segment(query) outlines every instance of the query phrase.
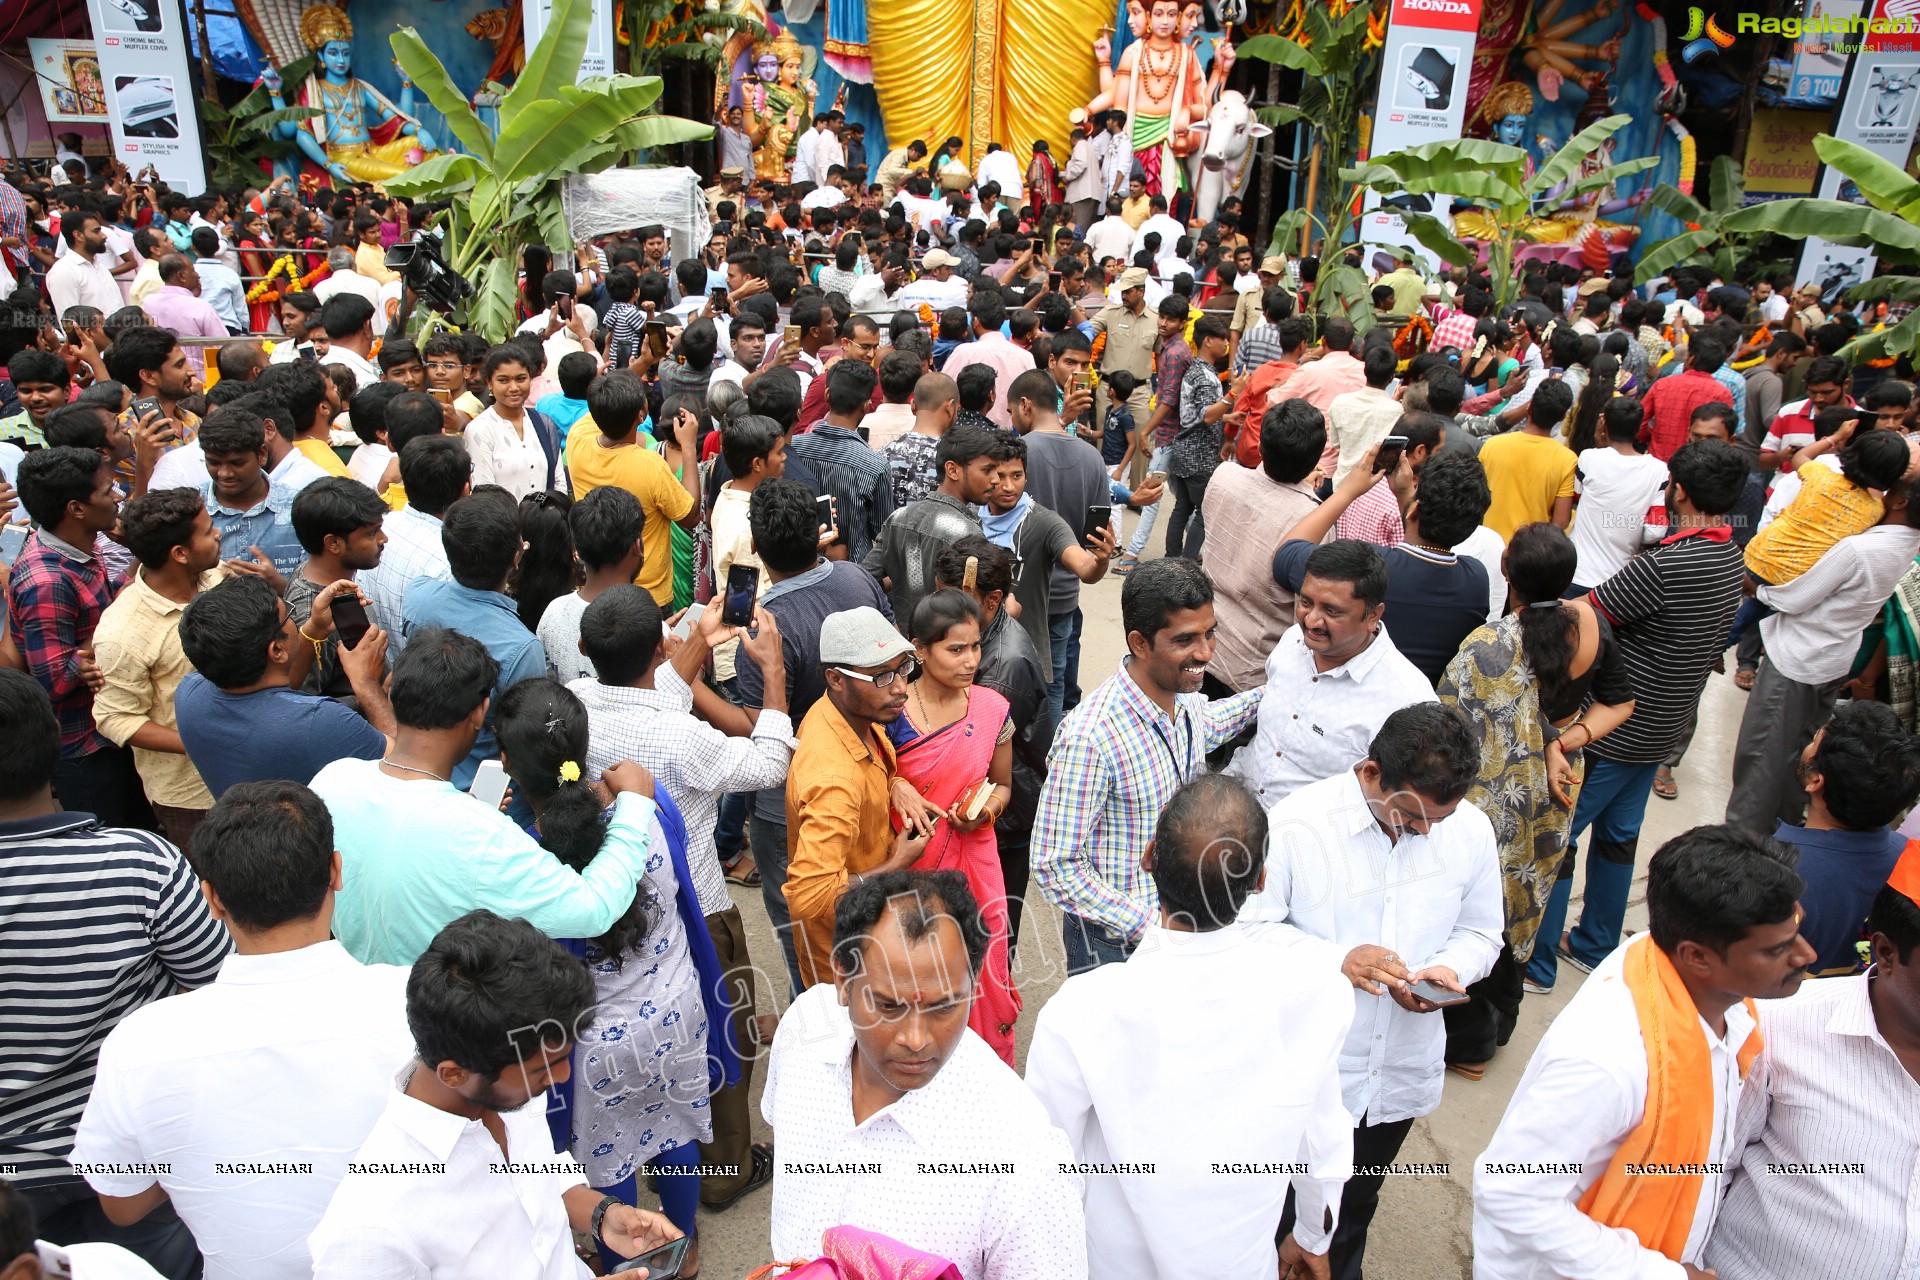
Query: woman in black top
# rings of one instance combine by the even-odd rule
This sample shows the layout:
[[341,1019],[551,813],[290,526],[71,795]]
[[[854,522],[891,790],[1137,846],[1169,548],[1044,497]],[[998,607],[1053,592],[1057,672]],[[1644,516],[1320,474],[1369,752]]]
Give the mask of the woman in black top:
[[1449,1070],[1478,1080],[1495,1049],[1511,1035],[1522,993],[1522,967],[1536,945],[1556,946],[1559,939],[1535,936],[1555,879],[1572,874],[1572,799],[1581,781],[1583,748],[1619,727],[1634,711],[1627,669],[1606,620],[1586,599],[1561,600],[1571,582],[1578,556],[1568,535],[1549,523],[1535,523],[1516,529],[1502,562],[1510,585],[1509,615],[1469,636],[1439,682],[1440,699],[1462,711],[1482,743],[1482,769],[1466,798],[1492,820],[1499,841],[1506,906],[1506,945],[1490,976],[1469,989],[1474,1001],[1446,1009]]

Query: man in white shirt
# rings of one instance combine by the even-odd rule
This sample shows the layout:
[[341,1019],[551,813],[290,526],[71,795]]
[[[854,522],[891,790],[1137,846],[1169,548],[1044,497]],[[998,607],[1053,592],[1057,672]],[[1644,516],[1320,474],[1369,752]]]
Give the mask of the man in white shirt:
[[[1647,883],[1650,933],[1630,939],[1597,966],[1542,1038],[1474,1175],[1473,1245],[1477,1280],[1527,1280],[1539,1276],[1706,1280],[1703,1258],[1719,1207],[1727,1163],[1739,1157],[1734,1131],[1749,1065],[1760,1046],[1752,1000],[1792,996],[1816,953],[1798,933],[1803,879],[1791,868],[1792,851],[1726,827],[1699,827],[1667,843],[1650,860]],[[1673,1168],[1664,1175],[1635,1171],[1651,1157]],[[1763,1274],[1777,1276],[1810,1274],[1780,1267],[1772,1257]],[[1852,1234],[1873,1235],[1864,1218],[1848,1225]],[[1891,1274],[1824,1268],[1817,1274]],[[1902,1108],[1883,1097],[1888,1119]],[[1902,1174],[1900,1196],[1911,1195]]]
[[896,309],[913,309],[925,303],[937,313],[951,307],[966,307],[971,290],[965,280],[953,274],[953,269],[960,264],[960,259],[942,249],[935,248],[928,251],[922,259],[922,273],[919,278],[901,288],[894,297],[893,304]]
[[1403,411],[1400,401],[1388,391],[1397,373],[1397,356],[1391,346],[1372,344],[1365,347],[1362,359],[1365,386],[1336,395],[1327,406],[1328,444],[1322,463],[1333,462],[1332,479],[1336,487],[1379,441],[1393,433]]
[[1876,618],[1920,550],[1920,478],[1885,492],[1883,517],[1874,527],[1839,540],[1822,554],[1811,569],[1781,586],[1760,585],[1756,597],[1775,611],[1759,622],[1765,651],[1742,717],[1733,764],[1733,788],[1726,808],[1726,822],[1760,836],[1773,835],[1776,819],[1798,824],[1806,799],[1794,776],[1802,752],[1831,713],[1841,686],[1851,674],[1862,631]]
[[556,1150],[546,1117],[546,1088],[569,1085],[574,1029],[589,1024],[594,1003],[593,978],[579,961],[528,923],[478,909],[446,925],[413,966],[405,1005],[418,1056],[399,1070],[380,1113],[310,1238],[314,1280],[397,1280],[407,1276],[440,1280],[495,1280],[508,1275],[534,1280],[580,1280],[591,1273],[574,1252],[573,1232],[588,1233],[617,1255],[633,1257],[683,1235],[663,1215],[634,1208],[587,1186],[581,1165]]
[[1401,708],[1436,700],[1431,682],[1396,648],[1382,621],[1389,573],[1380,550],[1370,544],[1344,538],[1312,550],[1295,604],[1295,619],[1265,663],[1266,683],[1254,742],[1240,749],[1226,771],[1244,779],[1269,807],[1311,783],[1346,773],[1363,758],[1386,720]]
[[[1152,1167],[1151,1174],[1117,1172],[1087,1179],[1087,1251],[1091,1276],[1272,1276],[1276,1233],[1291,1190],[1301,1206],[1294,1230],[1279,1243],[1282,1273],[1306,1272],[1305,1256],[1327,1253],[1344,1182],[1352,1173],[1352,1126],[1341,1097],[1338,1057],[1355,1008],[1336,949],[1292,931],[1237,921],[1241,906],[1264,885],[1269,822],[1257,799],[1237,780],[1203,773],[1180,789],[1162,812],[1143,860],[1158,890],[1159,916],[1128,960],[1069,977],[1042,1009],[1027,1060],[1027,1083],[1071,1141],[1076,1161]],[[1191,1110],[1201,1079],[1229,1090],[1210,1097],[1233,1122],[1195,1125]],[[1168,1010],[1178,1009],[1179,1035],[1167,1035]]]
[[[226,925],[235,945],[214,984],[139,1009],[120,1023],[102,1045],[98,1075],[76,1138],[74,1161],[100,1169],[87,1175],[110,1221],[129,1226],[169,1199],[201,1247],[209,1280],[305,1280],[313,1269],[307,1243],[350,1159],[384,1109],[390,1076],[413,1053],[405,1006],[406,968],[360,965],[329,934],[341,866],[327,809],[306,787],[285,780],[237,784],[226,791],[195,834],[193,862],[212,913]],[[126,1164],[159,1168],[159,1176],[103,1171]]]
[[827,132],[828,113],[823,112],[815,116],[812,126],[801,134],[795,144],[795,153],[790,172],[790,183],[795,184],[816,182],[815,160],[819,153],[822,138]]
[[976,173],[976,188],[992,183],[999,187],[1003,199],[1009,208],[1017,211],[1024,202],[1024,174],[1017,158],[997,142],[989,142],[987,153],[980,161]]
[[[442,516],[449,506],[469,491],[471,462],[460,440],[443,436],[427,436],[409,441],[400,451],[400,474],[408,505],[387,515],[382,525],[387,541],[378,566],[362,573],[358,580],[380,619],[404,619],[404,597],[409,584],[421,577],[450,581],[451,571],[442,538]],[[401,627],[395,626],[389,632],[390,661],[405,647]]]
[[323,305],[334,297],[343,294],[351,294],[364,299],[375,312],[377,330],[384,333],[384,317],[381,313],[381,290],[380,283],[355,271],[355,259],[351,249],[337,247],[329,251],[328,258],[329,276],[314,287],[313,294]]
[[[1920,1158],[1920,1036],[1915,1035],[1920,998],[1920,855],[1907,854],[1875,901],[1864,928],[1870,938],[1872,973],[1805,983],[1795,996],[1758,1005],[1763,1048],[1741,1100],[1725,1198],[1703,1259],[1724,1280],[1767,1280],[1780,1276],[1900,1276],[1920,1235],[1920,1205],[1912,1194],[1915,1164]],[[1828,1170],[1811,1176],[1781,1176],[1785,1170]]]
[[860,276],[847,297],[854,314],[886,315],[899,307],[898,297],[911,275],[909,260],[905,249],[888,249],[879,271]]
[[324,302],[318,317],[318,325],[327,335],[329,344],[327,353],[319,358],[320,365],[343,365],[353,373],[359,388],[363,389],[382,380],[381,372],[370,357],[375,337],[374,324],[377,309],[356,294],[340,294]]
[[71,215],[62,222],[62,237],[70,251],[61,255],[46,273],[46,285],[55,315],[64,315],[69,308],[83,305],[97,308],[108,316],[123,306],[122,295],[110,269],[118,260],[107,248],[105,231],[97,215]]
[[1417,993],[1460,992],[1489,973],[1501,950],[1504,911],[1497,841],[1489,818],[1462,800],[1479,769],[1480,751],[1462,714],[1439,703],[1421,703],[1390,715],[1358,767],[1301,789],[1271,811],[1267,884],[1248,907],[1249,917],[1275,920],[1334,945],[1344,956],[1342,971],[1354,987],[1355,1016],[1339,1058],[1343,1097],[1354,1126],[1353,1160],[1360,1170],[1345,1186],[1329,1255],[1333,1277],[1360,1280],[1367,1231],[1385,1178],[1376,1171],[1392,1163],[1415,1120],[1441,1103],[1445,1030],[1439,1004]]
[[1128,252],[1128,260],[1146,248],[1145,237],[1150,233],[1156,233],[1160,236],[1159,256],[1164,258],[1175,254],[1178,240],[1188,234],[1186,228],[1176,219],[1169,216],[1167,201],[1164,195],[1155,194],[1149,198],[1150,215],[1141,223],[1134,236]]
[[1096,266],[1109,257],[1118,258],[1130,266],[1133,229],[1121,215],[1122,201],[1119,196],[1109,196],[1105,204],[1105,216],[1090,225],[1085,232],[1084,240],[1089,250],[1091,263]]
[[[965,1280],[1086,1280],[1088,1268],[1082,1182],[1065,1136],[1017,1076],[967,1024],[990,935],[964,879],[952,873],[884,872],[852,877],[837,910],[833,984],[818,983],[790,1004],[773,1043],[761,1109],[777,1140],[770,1236],[775,1258],[818,1257],[823,1233],[841,1223],[872,1231],[953,1262]],[[960,1172],[938,1172],[928,1161],[952,1162]]]

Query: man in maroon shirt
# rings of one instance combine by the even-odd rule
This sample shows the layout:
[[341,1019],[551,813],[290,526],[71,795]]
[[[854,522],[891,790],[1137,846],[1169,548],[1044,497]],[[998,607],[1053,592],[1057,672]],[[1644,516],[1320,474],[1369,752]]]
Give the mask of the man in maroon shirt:
[[1657,380],[1642,399],[1646,417],[1640,436],[1653,456],[1664,462],[1688,441],[1694,409],[1708,401],[1732,405],[1730,391],[1712,376],[1712,372],[1724,363],[1729,353],[1725,345],[1711,335],[1695,334],[1689,341],[1687,367],[1682,372]]

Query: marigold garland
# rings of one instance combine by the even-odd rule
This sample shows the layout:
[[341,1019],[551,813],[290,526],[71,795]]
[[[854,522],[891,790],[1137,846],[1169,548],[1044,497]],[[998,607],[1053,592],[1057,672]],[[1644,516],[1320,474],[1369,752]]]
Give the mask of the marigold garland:
[[[304,275],[298,275],[292,255],[283,255],[272,264],[265,275],[246,293],[246,300],[249,304],[278,302],[289,292],[308,290],[330,273],[324,263]],[[275,280],[284,274],[292,288],[283,291],[272,287]]]

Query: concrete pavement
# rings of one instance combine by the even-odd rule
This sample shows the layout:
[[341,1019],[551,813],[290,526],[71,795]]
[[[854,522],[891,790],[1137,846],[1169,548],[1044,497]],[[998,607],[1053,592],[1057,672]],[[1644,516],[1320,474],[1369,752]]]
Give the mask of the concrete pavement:
[[[1477,1083],[1448,1074],[1444,1099],[1438,1111],[1416,1122],[1398,1160],[1402,1163],[1447,1165],[1446,1175],[1395,1179],[1385,1188],[1371,1232],[1367,1257],[1368,1280],[1469,1280],[1471,1273],[1471,1175],[1542,1032],[1583,978],[1563,964],[1557,989],[1549,996],[1527,996],[1516,1033]],[[1694,826],[1720,822],[1729,788],[1730,761],[1745,696],[1724,675],[1709,681],[1692,750],[1677,773],[1680,795],[1676,801],[1650,800],[1637,877],[1626,920],[1629,930],[1645,929],[1644,876],[1646,860],[1662,842]],[[701,1214],[701,1275],[733,1280],[772,1260],[768,1237],[770,1191],[762,1188],[724,1214]],[[1037,1012],[1065,976],[1057,910],[1035,894],[1027,903],[1014,975],[1025,1004],[1016,1042],[1023,1062]],[[1082,592],[1086,619],[1081,684],[1088,690],[1115,670],[1125,651],[1120,625],[1120,580],[1109,579]],[[769,991],[780,991],[777,1008],[785,1008],[785,979],[777,947],[757,891],[730,886],[746,921],[751,952],[761,966],[759,1012],[770,1012]],[[1230,1114],[1214,1113],[1209,1100],[1195,1099],[1196,1124],[1232,1123]],[[757,1140],[770,1137],[756,1110],[765,1071],[757,1071],[753,1081]]]

